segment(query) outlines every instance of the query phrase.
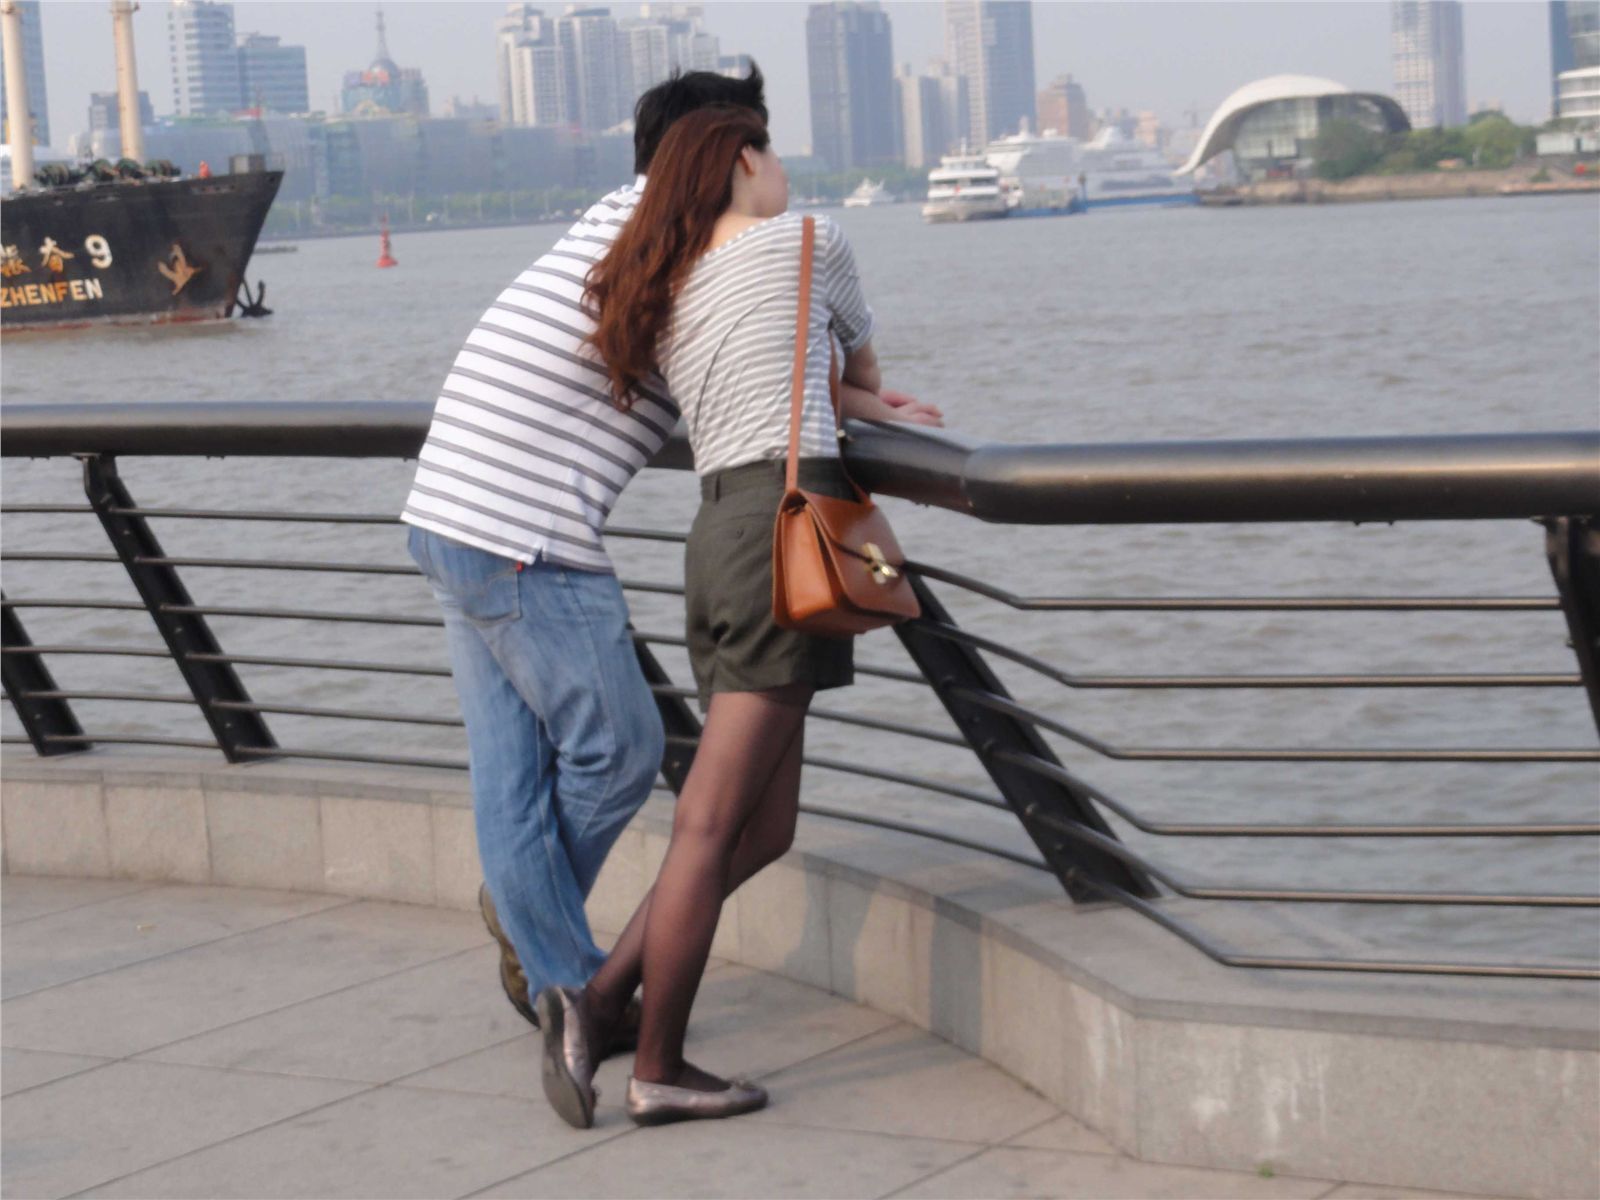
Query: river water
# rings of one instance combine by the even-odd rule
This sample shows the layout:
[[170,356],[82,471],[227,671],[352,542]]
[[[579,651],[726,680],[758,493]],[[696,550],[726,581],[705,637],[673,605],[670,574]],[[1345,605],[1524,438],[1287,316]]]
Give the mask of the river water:
[[[1222,210],[1179,209],[953,227],[925,227],[912,206],[836,212],[859,253],[888,383],[942,404],[951,427],[981,439],[1072,442],[1552,430],[1600,425],[1600,208],[1585,196]],[[556,226],[402,236],[397,270],[375,271],[376,239],[306,241],[296,254],[257,257],[274,317],[201,328],[7,336],[0,367],[6,403],[154,400],[429,400],[474,320],[508,278],[556,238]],[[1552,595],[1540,528],[1527,523],[1010,529],[889,501],[907,553],[1033,595]],[[1574,671],[1560,614],[1019,613],[942,589],[958,620],[1075,673],[1110,674]],[[1118,691],[1071,689],[996,663],[1011,690],[1066,723],[1122,747],[1595,747],[1595,727],[1580,690]],[[1051,735],[1062,761],[1145,816],[1159,820],[1492,821],[1596,819],[1600,767],[1577,765],[1186,764],[1112,761]],[[1594,840],[1285,840],[1150,838],[1118,826],[1131,843],[1193,882],[1472,891],[1593,891],[1600,866]],[[125,460],[123,478],[141,505],[393,513],[400,508],[412,469],[399,462]],[[1300,907],[1339,952],[1532,961],[1594,958],[1593,910]],[[189,570],[184,577],[200,602],[428,615],[432,602],[419,580],[391,576]],[[155,527],[170,553],[406,563],[398,528],[162,520]],[[218,640],[235,653],[445,665],[441,634],[430,629],[217,618]],[[437,716],[455,714],[448,681],[366,673],[241,668],[256,700]],[[1012,817],[907,788],[813,768],[807,798],[948,827],[1015,849],[1030,848]],[[813,719],[808,751],[988,790],[970,752]],[[458,730],[272,716],[282,745],[464,759]],[[157,645],[146,618],[134,613],[22,610],[35,642]],[[9,562],[7,595],[133,598],[119,566]],[[134,658],[56,656],[49,664],[65,688],[181,690],[170,664]],[[617,525],[684,529],[696,499],[686,473],[646,472],[616,510]],[[818,704],[948,731],[949,721],[926,691],[870,678]],[[89,731],[205,737],[192,706],[79,703]],[[6,549],[106,549],[92,517],[7,515]],[[5,461],[4,503],[83,498],[72,463]],[[628,580],[681,581],[678,546],[617,539],[612,550]],[[640,629],[679,635],[681,603],[642,591],[631,596]],[[864,639],[859,662],[907,666],[892,633]],[[1293,953],[1306,945],[1290,927],[1262,930],[1250,949]],[[675,679],[689,681],[681,654],[660,650]]]

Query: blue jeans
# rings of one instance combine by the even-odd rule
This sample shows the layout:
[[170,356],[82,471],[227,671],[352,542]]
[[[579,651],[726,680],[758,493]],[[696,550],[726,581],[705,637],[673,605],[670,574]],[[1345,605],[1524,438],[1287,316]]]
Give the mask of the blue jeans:
[[615,575],[570,568],[544,560],[528,566],[412,526],[408,547],[443,609],[453,672],[468,737],[476,830],[483,871],[503,929],[514,946],[529,983],[529,1000],[547,985],[582,986],[604,959],[591,934],[583,904],[614,841],[648,796],[660,766],[664,744],[661,720],[632,643],[624,597]]

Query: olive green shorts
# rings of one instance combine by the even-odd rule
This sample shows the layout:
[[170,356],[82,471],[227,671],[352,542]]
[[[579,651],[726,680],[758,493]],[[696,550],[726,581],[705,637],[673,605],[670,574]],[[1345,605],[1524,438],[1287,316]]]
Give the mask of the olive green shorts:
[[[824,637],[783,629],[773,619],[773,535],[779,502],[784,492],[784,460],[743,464],[701,478],[702,502],[687,538],[685,565],[687,644],[702,707],[707,707],[713,693],[758,691],[796,683],[808,683],[818,690],[848,685],[853,679],[853,639]],[[847,499],[854,495],[837,458],[805,458],[800,461],[800,485],[807,490]]]

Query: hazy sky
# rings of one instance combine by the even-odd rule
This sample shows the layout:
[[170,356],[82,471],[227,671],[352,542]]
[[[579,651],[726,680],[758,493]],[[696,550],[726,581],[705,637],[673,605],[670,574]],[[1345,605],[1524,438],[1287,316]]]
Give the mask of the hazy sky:
[[[1187,124],[1191,110],[1201,124],[1230,91],[1261,76],[1286,72],[1324,76],[1361,90],[1391,91],[1388,3],[1371,0],[1288,0],[1218,3],[1199,0],[1122,0],[1116,3],[1034,0],[1036,72],[1039,85],[1069,71],[1084,85],[1091,105],[1155,110],[1171,126]],[[1550,86],[1548,6],[1540,0],[1470,0],[1465,6],[1465,65],[1469,108],[1494,102],[1519,121],[1533,123],[1548,118]],[[496,92],[492,27],[505,4],[463,0],[384,3],[390,50],[398,64],[423,68],[436,113],[450,95],[493,102]],[[755,55],[765,73],[779,151],[797,153],[809,144],[804,25],[806,4],[797,0],[713,0],[706,4],[706,26],[720,37],[723,52]],[[312,107],[335,111],[342,72],[366,65],[375,48],[374,4],[347,0],[236,2],[236,30],[274,34],[307,47]],[[60,146],[85,125],[89,92],[114,90],[114,63],[107,0],[44,0],[43,28],[53,140]],[[933,0],[888,0],[896,60],[921,65],[942,54],[941,5]],[[145,0],[135,22],[140,78],[158,114],[172,111],[172,95],[166,51],[166,2]],[[638,4],[613,4],[614,16],[635,16]],[[545,11],[557,14],[565,5],[551,2]]]

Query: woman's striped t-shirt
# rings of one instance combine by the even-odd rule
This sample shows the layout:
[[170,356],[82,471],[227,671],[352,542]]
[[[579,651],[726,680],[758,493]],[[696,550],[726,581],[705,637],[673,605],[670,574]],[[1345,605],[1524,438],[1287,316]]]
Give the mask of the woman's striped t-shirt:
[[[701,257],[679,291],[668,332],[659,350],[662,375],[687,424],[697,471],[701,475],[765,458],[781,458],[787,453],[803,217],[787,213],[756,224]],[[868,342],[874,318],[863,297],[853,253],[841,229],[825,216],[817,219],[800,455],[838,457],[836,425],[829,395],[830,329],[849,354]]]
[[520,274],[482,317],[457,356],[441,390],[401,520],[524,563],[544,558],[588,570],[612,571],[602,540],[603,525],[620,492],[661,447],[679,419],[675,406],[659,386],[644,389],[630,411],[619,410],[609,400],[608,377],[587,341],[595,325],[581,303],[588,270],[602,257],[632,213],[644,183],[643,177],[595,204],[553,248]]

